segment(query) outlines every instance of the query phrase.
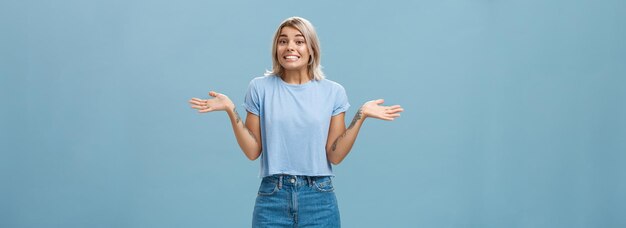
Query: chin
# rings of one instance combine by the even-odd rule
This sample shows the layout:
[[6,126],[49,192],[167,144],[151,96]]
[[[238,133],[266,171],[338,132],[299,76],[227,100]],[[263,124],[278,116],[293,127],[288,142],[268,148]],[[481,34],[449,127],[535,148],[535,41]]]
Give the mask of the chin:
[[299,70],[304,69],[308,66],[304,65],[294,65],[296,66],[289,64],[281,64],[282,67],[286,70],[291,70],[289,71],[295,70]]

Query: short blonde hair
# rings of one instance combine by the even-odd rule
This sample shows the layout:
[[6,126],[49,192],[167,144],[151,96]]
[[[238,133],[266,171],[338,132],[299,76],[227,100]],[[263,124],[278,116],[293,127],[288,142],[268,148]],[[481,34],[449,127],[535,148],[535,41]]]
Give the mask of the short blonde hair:
[[272,50],[272,59],[273,67],[271,71],[267,71],[264,75],[273,75],[282,76],[284,69],[279,63],[277,55],[277,42],[283,27],[292,27],[300,31],[304,37],[311,56],[310,55],[308,66],[309,79],[320,80],[326,78],[321,68],[322,68],[320,64],[321,57],[319,40],[312,24],[306,19],[299,17],[291,17],[286,19],[281,23],[276,32],[273,39]]

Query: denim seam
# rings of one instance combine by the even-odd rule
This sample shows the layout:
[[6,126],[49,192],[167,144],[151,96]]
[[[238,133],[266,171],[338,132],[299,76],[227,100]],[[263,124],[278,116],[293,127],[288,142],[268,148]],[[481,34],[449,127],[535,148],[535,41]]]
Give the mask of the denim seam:
[[320,192],[330,192],[334,191],[334,187],[331,183],[330,180],[328,186],[329,184],[331,188],[327,190],[323,189],[322,190],[320,186],[317,186],[319,185],[315,182],[317,181],[313,181],[313,186],[315,186],[315,189]]
[[279,186],[278,184],[280,183],[276,183],[276,182],[272,180],[271,183],[275,185],[274,189],[272,191],[268,193],[264,193],[259,190],[257,194],[257,195],[262,196],[267,196],[272,195],[278,191],[279,190],[280,190]]

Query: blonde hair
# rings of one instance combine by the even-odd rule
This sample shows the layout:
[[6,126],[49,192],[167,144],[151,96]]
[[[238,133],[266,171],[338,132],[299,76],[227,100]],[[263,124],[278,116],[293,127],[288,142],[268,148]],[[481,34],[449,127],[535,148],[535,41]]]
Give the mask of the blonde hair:
[[284,69],[279,63],[277,55],[277,42],[283,27],[292,27],[300,31],[304,37],[310,54],[309,62],[307,67],[308,69],[309,78],[315,80],[321,80],[325,78],[325,76],[321,68],[320,62],[321,58],[319,40],[312,24],[306,19],[299,17],[291,17],[284,20],[279,26],[273,38],[272,51],[272,61],[273,67],[271,71],[266,71],[265,75],[273,75],[282,76]]

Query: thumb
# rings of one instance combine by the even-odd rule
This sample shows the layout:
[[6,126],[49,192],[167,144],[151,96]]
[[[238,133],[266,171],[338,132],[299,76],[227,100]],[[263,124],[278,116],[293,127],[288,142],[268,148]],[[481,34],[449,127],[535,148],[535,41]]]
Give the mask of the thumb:
[[218,95],[218,93],[214,91],[210,91],[209,94],[209,95],[213,97],[217,97]]
[[376,100],[373,102],[379,105],[384,103],[384,99],[377,99],[379,100]]

